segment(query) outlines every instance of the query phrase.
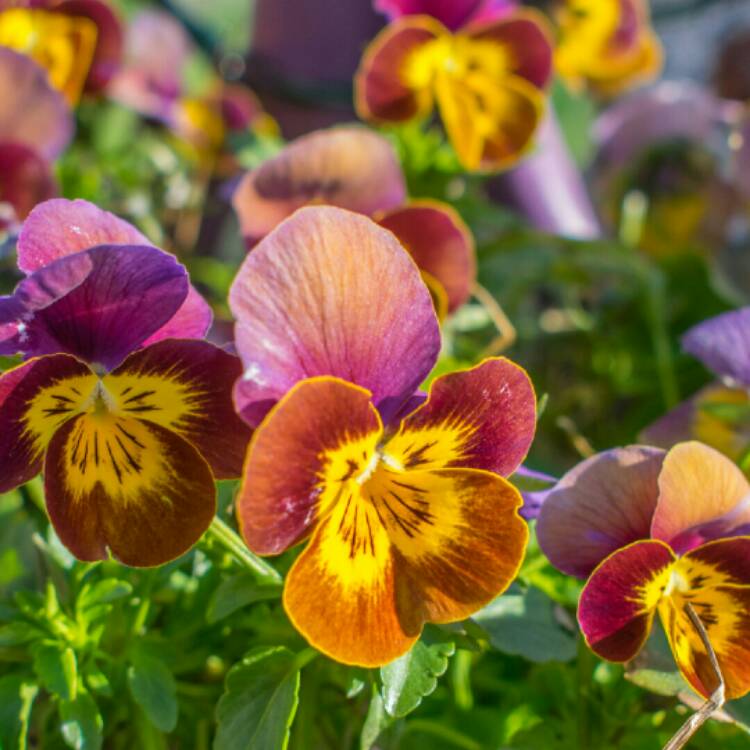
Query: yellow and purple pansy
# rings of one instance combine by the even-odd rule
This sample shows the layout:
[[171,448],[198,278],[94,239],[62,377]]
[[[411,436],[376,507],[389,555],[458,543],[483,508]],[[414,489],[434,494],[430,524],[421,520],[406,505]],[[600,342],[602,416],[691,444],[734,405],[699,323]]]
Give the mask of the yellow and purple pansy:
[[18,267],[27,274],[11,296],[0,298],[0,354],[22,354],[27,361],[0,376],[0,491],[7,491],[43,472],[47,511],[60,540],[81,560],[105,559],[109,552],[124,563],[135,566],[159,565],[184,553],[202,535],[216,513],[215,479],[238,477],[250,431],[234,412],[230,389],[242,369],[237,358],[202,340],[211,319],[210,308],[190,286],[186,271],[175,258],[152,246],[133,226],[83,201],[52,200],[39,205],[25,221],[18,242]]
[[236,319],[236,345],[246,371],[234,390],[237,407],[252,426],[259,425],[249,448],[237,506],[241,533],[250,548],[260,554],[275,554],[308,540],[286,579],[283,603],[293,623],[315,647],[341,662],[369,666],[383,665],[405,653],[419,636],[424,623],[463,620],[503,591],[515,577],[526,547],[528,530],[519,515],[522,497],[506,479],[522,463],[533,439],[536,413],[534,391],[526,372],[505,358],[488,359],[473,369],[436,378],[426,396],[417,390],[436,362],[440,346],[439,328],[430,296],[413,261],[393,235],[364,216],[333,207],[306,207],[278,226],[247,257],[231,290],[230,305]]
[[710,445],[742,465],[750,447],[750,306],[725,313],[705,321],[690,329],[681,340],[683,350],[700,360],[706,368],[717,376],[717,381],[705,387],[644,430],[643,437],[649,442],[667,448],[682,440],[694,438]]
[[406,183],[394,149],[384,137],[361,126],[349,125],[316,131],[296,139],[279,153],[244,175],[233,196],[233,203],[246,244],[251,247],[297,209],[305,205],[328,204],[367,215],[395,234],[418,265],[431,291],[441,318],[454,311],[468,300],[477,274],[474,241],[469,229],[455,210],[448,204],[433,200],[407,200]]
[[640,445],[606,451],[585,461],[565,475],[547,497],[539,515],[537,530],[540,546],[555,567],[571,575],[588,579],[579,601],[578,619],[590,649],[607,660],[625,663],[636,656],[648,638],[655,615],[659,614],[677,665],[692,688],[707,698],[720,686],[706,648],[686,609],[689,603],[705,629],[721,669],[728,699],[739,698],[750,690],[750,535],[750,484],[736,465],[717,451],[699,442],[679,443],[668,452]]
[[[394,20],[379,34],[366,50],[355,79],[355,95],[358,114],[365,120],[382,123],[394,123],[429,117],[437,104],[445,130],[463,166],[470,170],[496,170],[509,167],[529,149],[545,108],[545,89],[552,70],[552,42],[545,18],[531,9],[486,8],[482,13],[478,3],[421,2],[417,3],[386,3],[383,8],[402,6],[407,12]],[[420,11],[422,15],[410,15],[411,6]]]
[[70,142],[74,128],[72,114],[61,94],[50,86],[45,71],[31,59],[10,49],[0,47],[0,168],[0,231],[16,231],[19,221],[26,217],[34,205],[55,195],[58,189],[50,164]]
[[648,0],[559,0],[557,4],[558,43],[555,55],[555,68],[568,83],[577,88],[585,85],[601,95],[614,96],[636,85],[648,82],[658,74],[662,64],[662,49],[658,38],[650,26]]
[[102,91],[113,77],[121,61],[123,41],[122,26],[113,9],[104,0],[0,0],[0,45],[12,48],[31,57],[47,70],[51,84],[63,94],[71,105],[76,104],[84,91],[94,93]]

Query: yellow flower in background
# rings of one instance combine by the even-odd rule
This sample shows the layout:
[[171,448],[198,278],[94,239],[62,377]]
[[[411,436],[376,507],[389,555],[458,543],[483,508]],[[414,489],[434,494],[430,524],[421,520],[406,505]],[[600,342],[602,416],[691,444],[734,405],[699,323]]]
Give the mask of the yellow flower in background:
[[544,112],[545,97],[544,92],[551,70],[551,46],[544,18],[532,11],[515,11],[498,19],[473,23],[454,32],[429,15],[404,16],[391,23],[371,44],[365,53],[355,80],[357,111],[363,119],[376,122],[401,122],[428,117],[437,106],[447,134],[463,166],[470,170],[494,170],[506,168],[516,162],[530,146]]
[[13,49],[29,56],[46,69],[52,86],[62,92],[71,105],[75,105],[80,98],[93,61],[97,43],[97,26],[90,18],[64,14],[40,8],[10,8],[0,13],[0,45]]
[[662,66],[662,49],[658,38],[651,27],[648,0],[563,0],[557,12],[559,39],[555,57],[557,72],[574,88],[588,87],[602,95],[613,96],[656,77]]

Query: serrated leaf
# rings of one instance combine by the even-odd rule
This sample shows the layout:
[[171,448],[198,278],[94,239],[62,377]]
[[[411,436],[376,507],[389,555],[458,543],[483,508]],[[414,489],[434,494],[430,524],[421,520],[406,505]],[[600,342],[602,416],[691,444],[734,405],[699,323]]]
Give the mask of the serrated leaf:
[[84,692],[80,691],[74,701],[61,701],[59,705],[59,713],[61,722],[60,729],[65,743],[74,750],[99,750],[102,746],[102,732],[103,722],[97,706],[91,696]]
[[4,750],[27,750],[27,741],[28,725],[32,707],[39,688],[22,675],[8,675],[0,679],[0,747]]
[[382,696],[385,709],[392,717],[403,717],[415,709],[421,703],[422,698],[432,693],[435,689],[439,678],[447,669],[449,657],[456,651],[453,642],[427,643],[420,639],[408,653],[391,663],[381,668],[380,672],[383,685]]
[[141,707],[148,718],[157,728],[165,732],[171,732],[176,726],[178,714],[175,679],[167,666],[159,659],[139,649],[134,649],[130,655],[130,665],[127,671],[128,686],[135,702]]
[[274,584],[258,584],[256,577],[247,573],[242,573],[226,579],[219,585],[211,599],[206,615],[208,623],[214,623],[228,616],[239,609],[254,602],[278,598],[282,590],[281,586]]
[[540,589],[530,588],[523,594],[507,594],[499,597],[471,618],[485,629],[493,647],[505,653],[521,656],[532,662],[569,661],[576,656],[576,641],[574,635],[563,629],[555,620],[553,603]]
[[373,691],[367,715],[363,725],[360,737],[360,750],[370,750],[375,743],[382,732],[389,724],[391,720],[385,710],[383,700],[377,688],[373,687]]
[[67,701],[73,701],[76,697],[78,680],[76,655],[72,648],[59,643],[39,643],[33,649],[33,668],[41,683],[47,691]]
[[254,750],[259,747],[265,750],[283,750],[287,747],[291,724],[297,709],[300,679],[298,659],[288,649],[281,647],[263,647],[251,652],[228,672],[225,691],[217,707],[218,729],[213,750]]

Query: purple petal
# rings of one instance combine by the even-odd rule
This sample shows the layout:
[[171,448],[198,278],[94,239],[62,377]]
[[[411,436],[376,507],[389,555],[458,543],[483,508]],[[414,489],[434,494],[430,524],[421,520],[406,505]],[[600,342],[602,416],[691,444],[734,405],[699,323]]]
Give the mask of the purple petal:
[[528,219],[534,227],[540,230],[576,239],[595,239],[603,235],[581,173],[574,163],[563,138],[555,115],[551,110],[537,134],[537,146],[534,152],[509,172],[495,179],[490,185],[490,194],[494,199],[511,207]]
[[[149,246],[151,242],[131,224],[87,201],[77,200],[53,199],[40,204],[33,210],[24,223],[18,241],[18,264],[20,269],[26,273],[34,272],[59,258],[71,255],[98,245]],[[211,324],[212,312],[208,304],[192,286],[185,300],[176,314],[163,328],[147,339],[146,344],[169,338],[203,338]]]
[[47,160],[53,160],[63,151],[72,138],[74,127],[72,114],[63,96],[49,85],[46,71],[29,57],[4,47],[0,47],[0,140],[21,143],[32,148]]
[[[175,258],[153,247],[102,245],[80,253],[61,258],[37,271],[21,282],[12,297],[0,299],[0,330],[4,330],[2,352],[21,351],[26,357],[56,353],[68,353],[109,371],[175,315],[188,294],[187,273]],[[9,339],[7,334],[10,325],[15,325],[15,336]],[[10,314],[16,314],[15,322],[7,320]]]
[[750,306],[736,311],[728,312],[708,320],[689,330],[682,340],[683,350],[697,358],[710,370],[720,376],[731,379],[745,386],[750,385]]
[[310,207],[299,210],[261,241],[245,260],[230,291],[230,306],[237,323],[234,338],[246,371],[235,392],[236,404],[250,424],[258,424],[271,405],[301,379],[321,375],[336,376],[370,390],[386,421],[410,398],[435,362],[440,346],[440,334],[430,295],[413,261],[392,234],[364,216],[333,207]]
[[549,494],[542,507],[537,524],[537,533],[540,546],[553,565],[565,573],[584,578],[606,557],[617,549],[640,539],[649,539],[651,522],[658,496],[657,481],[665,453],[659,449],[642,446],[630,446],[610,450],[589,458],[567,473]]

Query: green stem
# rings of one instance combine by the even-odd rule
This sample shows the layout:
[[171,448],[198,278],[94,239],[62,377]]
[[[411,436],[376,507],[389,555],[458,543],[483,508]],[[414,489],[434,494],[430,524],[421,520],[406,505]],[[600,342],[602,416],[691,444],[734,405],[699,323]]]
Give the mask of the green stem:
[[472,655],[468,650],[459,649],[452,661],[452,678],[455,704],[463,711],[468,711],[473,708],[474,702],[471,683]]
[[425,719],[415,719],[407,722],[405,733],[412,733],[416,732],[433,736],[441,739],[450,744],[463,750],[482,750],[481,745],[471,738],[457,731],[436,722]]
[[273,567],[250,551],[236,532],[216,515],[206,533],[206,537],[222,547],[237,561],[258,575],[258,577],[268,582],[282,584],[282,577]]

